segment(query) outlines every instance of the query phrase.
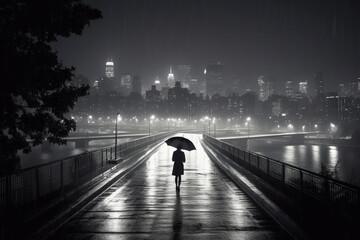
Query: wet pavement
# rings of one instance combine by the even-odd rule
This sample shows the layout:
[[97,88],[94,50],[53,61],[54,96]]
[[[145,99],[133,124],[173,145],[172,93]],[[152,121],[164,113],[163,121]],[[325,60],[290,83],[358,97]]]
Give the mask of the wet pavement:
[[199,141],[201,135],[191,134],[184,135],[193,141],[198,150],[189,152],[185,151],[186,160],[185,165],[185,173],[182,177],[181,189],[178,193],[175,188],[174,176],[172,176],[172,153],[175,149],[164,144],[143,164],[132,173],[118,181],[102,194],[96,198],[55,233],[51,238],[66,239],[287,239],[288,237],[281,228],[264,213],[240,190],[222,173],[218,170],[205,153]]

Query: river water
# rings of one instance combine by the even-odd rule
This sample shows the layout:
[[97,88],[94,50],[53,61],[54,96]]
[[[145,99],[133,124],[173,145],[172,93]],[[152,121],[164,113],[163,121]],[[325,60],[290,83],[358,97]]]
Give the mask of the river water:
[[[276,160],[282,161],[286,163],[318,173],[321,169],[321,163],[331,171],[333,171],[336,165],[340,175],[340,180],[342,180],[353,184],[360,185],[360,147],[348,147],[331,145],[311,144],[292,144],[285,140],[261,139],[254,140],[251,140],[249,145],[250,151],[256,152]],[[224,140],[236,146],[239,146],[239,141],[235,139],[230,140]]]
[[[103,140],[94,140],[89,142],[89,148],[75,148],[75,142],[68,142],[67,145],[51,145],[50,149],[43,149],[41,145],[32,148],[32,152],[28,154],[24,154],[20,153],[21,161],[21,168],[27,168],[38,165],[54,161],[68,157],[73,155],[80,154],[86,151],[97,150],[95,149],[103,148],[110,145],[114,144],[114,139],[107,139]],[[118,138],[118,145],[125,142],[130,141],[130,138]]]

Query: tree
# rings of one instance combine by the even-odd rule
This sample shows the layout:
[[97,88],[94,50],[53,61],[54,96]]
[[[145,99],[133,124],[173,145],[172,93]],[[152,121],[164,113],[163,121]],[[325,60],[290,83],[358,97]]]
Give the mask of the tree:
[[[0,173],[12,171],[19,166],[19,158],[16,153],[20,150],[26,153],[31,152],[31,147],[41,144],[45,138],[51,143],[62,144],[66,143],[63,138],[67,136],[69,131],[75,130],[76,125],[74,121],[66,116],[69,110],[73,108],[78,98],[87,94],[88,86],[77,87],[71,84],[71,81],[75,67],[65,67],[58,58],[57,53],[52,50],[50,43],[56,41],[59,36],[68,37],[72,34],[81,35],[84,28],[91,21],[102,17],[100,11],[82,3],[81,0],[38,0],[34,1],[24,0],[2,0],[0,4],[0,77],[3,83],[0,92]],[[26,140],[33,139],[32,145]]]

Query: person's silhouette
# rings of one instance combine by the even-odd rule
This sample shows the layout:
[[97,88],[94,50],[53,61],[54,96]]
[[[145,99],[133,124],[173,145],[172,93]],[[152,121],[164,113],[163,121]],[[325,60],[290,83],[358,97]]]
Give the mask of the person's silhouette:
[[185,162],[185,156],[184,151],[183,153],[179,147],[178,147],[176,151],[173,152],[172,162],[173,160],[174,162],[172,174],[173,175],[175,176],[175,182],[177,191],[178,190],[180,189],[181,179],[181,175],[185,174],[184,173],[184,167],[183,163]]

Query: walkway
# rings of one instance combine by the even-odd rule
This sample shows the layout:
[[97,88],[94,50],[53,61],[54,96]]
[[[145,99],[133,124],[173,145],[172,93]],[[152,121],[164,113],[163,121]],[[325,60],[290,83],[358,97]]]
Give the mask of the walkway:
[[286,239],[287,237],[281,229],[261,211],[224,175],[215,167],[206,154],[199,141],[200,135],[192,134],[184,135],[193,141],[198,151],[185,152],[187,161],[180,192],[176,194],[174,179],[171,175],[172,167],[171,155],[175,149],[164,145],[143,164],[131,174],[118,181],[110,188],[91,202],[88,206],[76,215],[56,232],[57,239]]

